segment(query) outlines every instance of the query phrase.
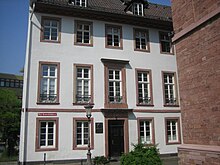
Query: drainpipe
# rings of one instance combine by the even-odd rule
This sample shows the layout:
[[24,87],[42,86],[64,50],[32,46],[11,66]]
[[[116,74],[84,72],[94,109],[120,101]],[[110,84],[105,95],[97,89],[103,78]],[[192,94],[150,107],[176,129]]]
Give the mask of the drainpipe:
[[24,86],[23,91],[22,108],[21,123],[20,138],[21,136],[20,142],[19,161],[21,161],[21,164],[24,165],[26,160],[27,146],[27,130],[28,124],[27,112],[26,112],[28,105],[28,95],[29,91],[30,73],[30,47],[32,28],[32,18],[35,8],[35,4],[33,1],[33,6],[31,11],[30,7],[29,5],[30,14],[29,12],[28,29],[27,41],[26,50],[25,64],[24,73]]

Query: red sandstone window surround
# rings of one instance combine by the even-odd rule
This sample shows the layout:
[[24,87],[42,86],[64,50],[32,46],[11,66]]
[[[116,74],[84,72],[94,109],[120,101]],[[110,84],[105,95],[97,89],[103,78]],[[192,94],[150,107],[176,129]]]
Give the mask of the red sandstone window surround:
[[43,42],[47,42],[60,43],[61,41],[61,20],[60,18],[48,17],[42,16],[41,21],[41,32],[40,41]]
[[58,150],[58,137],[59,119],[57,118],[36,118],[36,139],[35,150],[38,151],[53,151]]
[[56,62],[46,62],[40,61],[39,63],[38,88],[38,95],[37,104],[59,104],[59,91],[60,73],[60,63]]
[[126,108],[128,107],[127,103],[126,88],[126,72],[125,65],[123,64],[115,63],[109,62],[111,63],[106,62],[104,63],[105,83],[105,108]]
[[136,83],[137,101],[137,106],[153,106],[153,101],[152,78],[151,70],[143,69],[135,69],[136,71]]
[[112,25],[107,24],[106,26],[105,24],[105,47],[108,48],[123,49],[122,33],[122,26]]
[[169,54],[173,55],[174,53],[174,46],[172,45],[172,41],[170,36],[169,33],[170,32],[159,32],[160,48],[160,52],[163,54]]
[[75,31],[74,44],[76,45],[89,46],[93,46],[93,24],[92,22],[82,21],[76,20],[75,23]]
[[178,95],[177,80],[176,73],[174,72],[162,72],[163,91],[164,99],[164,106],[179,106],[178,97]]
[[88,119],[86,118],[73,118],[73,150],[87,150],[88,148],[88,135],[90,131],[90,141],[91,149],[94,149],[94,120],[95,119],[91,118],[91,122],[89,126]]
[[93,103],[93,65],[87,64],[74,64],[74,89],[73,93],[74,93],[73,105],[84,105],[90,103],[94,104]]
[[137,118],[138,130],[138,140],[140,143],[147,144],[155,144],[155,137],[154,122],[154,118]]
[[166,138],[166,142],[167,146],[169,144],[180,144],[181,142],[180,121],[180,119],[178,118],[172,117],[174,118],[170,117],[170,118],[168,117],[166,118],[165,119],[165,126],[166,136],[165,134]]

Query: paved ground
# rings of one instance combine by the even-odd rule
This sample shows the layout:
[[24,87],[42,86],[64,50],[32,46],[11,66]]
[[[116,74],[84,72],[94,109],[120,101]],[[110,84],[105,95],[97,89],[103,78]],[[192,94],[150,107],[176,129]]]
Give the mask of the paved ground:
[[[178,165],[178,157],[176,156],[172,156],[174,157],[166,157],[162,158],[163,162],[163,165]],[[0,162],[0,165],[17,165],[17,162]],[[69,164],[64,164],[67,165],[86,165],[86,163],[67,163]],[[111,162],[106,165],[120,165],[120,162],[118,161],[116,162]],[[48,163],[45,165],[63,165],[59,163],[60,164],[56,163]]]

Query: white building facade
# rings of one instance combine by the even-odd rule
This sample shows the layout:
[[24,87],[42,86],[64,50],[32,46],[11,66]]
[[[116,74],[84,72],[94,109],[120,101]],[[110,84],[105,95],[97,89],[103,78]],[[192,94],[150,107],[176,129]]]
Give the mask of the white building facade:
[[[92,157],[99,156],[114,157],[132,150],[132,144],[142,143],[151,144],[157,144],[161,154],[168,154],[177,153],[177,148],[181,141],[181,122],[178,91],[176,59],[173,46],[171,46],[169,33],[172,29],[172,21],[169,17],[171,11],[170,7],[153,4],[149,4],[144,1],[129,1],[113,0],[109,1],[97,0],[78,1],[58,0],[38,0],[30,3],[30,14],[24,84],[19,162],[33,163],[42,162],[44,158],[48,161],[74,161],[86,159],[88,140],[88,135],[90,131],[90,137]],[[88,123],[84,106],[89,104],[93,104],[91,124]],[[157,9],[160,14],[157,16]]]

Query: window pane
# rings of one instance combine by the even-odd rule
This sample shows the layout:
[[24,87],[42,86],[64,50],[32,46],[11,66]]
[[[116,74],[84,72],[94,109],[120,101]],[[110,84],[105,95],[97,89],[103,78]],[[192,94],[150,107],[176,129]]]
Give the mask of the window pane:
[[84,78],[89,78],[89,69],[84,69]]
[[48,66],[46,65],[41,66],[43,67],[42,71],[43,69],[43,76],[48,76]]

